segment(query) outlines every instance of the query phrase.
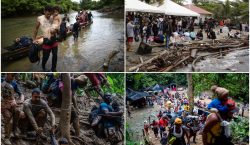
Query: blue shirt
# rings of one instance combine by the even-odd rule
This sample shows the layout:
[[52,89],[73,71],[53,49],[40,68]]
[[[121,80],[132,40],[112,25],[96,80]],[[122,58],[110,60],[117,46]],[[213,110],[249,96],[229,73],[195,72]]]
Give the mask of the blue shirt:
[[107,110],[110,112],[113,112],[113,108],[109,105],[106,103],[104,102],[100,104],[100,108],[99,112],[100,114],[104,114],[104,111]]
[[224,106],[221,101],[217,98],[216,98],[214,99],[213,99],[211,103],[208,104],[208,109],[215,108],[219,110],[220,112],[224,113],[228,112],[228,110],[227,106]]
[[[21,95],[22,94],[18,84],[17,84],[16,80],[11,81],[10,83],[14,89],[15,93],[17,93],[20,97]],[[5,80],[7,82],[4,77],[3,79],[2,77],[1,82],[2,84]]]
[[[99,109],[99,113],[97,114],[105,114],[104,111],[107,110],[110,112],[113,112],[113,108],[109,105],[107,103],[103,102],[102,104],[101,102]],[[105,119],[103,120],[104,122],[104,127],[107,128],[115,126],[114,125],[114,124],[113,120],[109,119]]]

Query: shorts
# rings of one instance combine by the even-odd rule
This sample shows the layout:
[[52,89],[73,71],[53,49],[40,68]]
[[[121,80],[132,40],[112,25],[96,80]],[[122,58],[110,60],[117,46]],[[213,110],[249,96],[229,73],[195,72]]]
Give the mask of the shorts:
[[127,42],[133,42],[133,37],[128,37],[127,40]]

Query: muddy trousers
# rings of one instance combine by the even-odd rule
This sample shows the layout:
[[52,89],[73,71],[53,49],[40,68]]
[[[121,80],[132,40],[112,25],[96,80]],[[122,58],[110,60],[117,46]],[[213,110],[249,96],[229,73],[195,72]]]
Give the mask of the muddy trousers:
[[[14,107],[10,108],[12,109],[3,109],[2,107],[1,112],[2,113],[4,120],[4,124],[5,138],[10,138],[10,135],[13,130],[14,132],[15,133],[17,129],[18,123],[20,116],[19,118],[20,114],[20,111]],[[11,125],[11,120],[13,120],[13,122]]]
[[[28,118],[28,117],[25,113],[25,117],[20,119],[19,123],[19,127],[22,133],[26,133],[28,131],[34,131],[34,129]],[[34,117],[38,127],[43,127],[47,119],[47,112],[46,114],[45,109],[44,111],[43,109],[39,111],[38,114],[37,113]]]
[[71,116],[70,123],[72,124],[75,131],[75,135],[78,136],[80,135],[80,122],[77,111],[76,112],[75,108],[71,108]]
[[57,56],[58,50],[58,46],[55,47],[50,49],[43,49],[43,54],[42,63],[42,67],[45,71],[45,66],[49,58],[51,51],[52,53],[52,65],[51,70],[54,71],[56,70],[57,62]]

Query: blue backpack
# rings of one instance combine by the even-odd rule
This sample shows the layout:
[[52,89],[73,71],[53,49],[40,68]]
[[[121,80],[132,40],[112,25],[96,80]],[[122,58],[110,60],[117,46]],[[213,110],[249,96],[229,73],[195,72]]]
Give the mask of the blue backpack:
[[31,45],[33,40],[32,39],[32,38],[26,36],[22,36],[20,39],[20,43],[21,43],[23,47],[26,47]]

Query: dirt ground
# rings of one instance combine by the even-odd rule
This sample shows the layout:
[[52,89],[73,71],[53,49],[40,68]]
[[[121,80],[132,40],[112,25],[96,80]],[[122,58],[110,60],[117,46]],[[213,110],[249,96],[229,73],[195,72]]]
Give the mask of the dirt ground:
[[[94,131],[91,127],[88,121],[88,116],[93,106],[98,105],[93,99],[90,99],[84,96],[80,96],[82,97],[77,97],[77,101],[79,108],[82,112],[79,112],[80,124],[80,136],[78,137],[74,136],[73,131],[74,130],[72,126],[71,127],[71,136],[75,145],[110,145],[110,141],[109,143],[107,139],[97,137]],[[12,145],[37,145],[35,140],[33,139],[28,140],[26,139],[19,139],[11,138]],[[45,135],[47,135],[47,140],[42,140],[39,145],[51,145],[50,140],[48,133],[46,130],[48,128],[48,124],[46,123],[44,128],[45,128]],[[56,108],[51,108],[55,115],[56,119],[56,123],[57,127],[59,125],[60,117],[60,109]],[[31,96],[31,89],[26,89],[28,88],[21,87],[22,92],[24,92],[25,98],[26,99],[30,98]],[[122,102],[124,102],[122,97],[116,97],[113,99],[117,100],[118,104],[122,107],[120,108],[123,109],[124,103]],[[0,119],[2,119],[1,128],[1,133],[2,133],[1,137],[1,141],[3,142],[4,134],[4,127],[3,118]],[[123,141],[118,143],[118,145],[124,145]],[[45,98],[46,94],[42,94],[40,97]],[[56,133],[56,139],[59,139],[59,137]],[[22,105],[18,106],[21,110]],[[89,102],[85,100],[90,100]]]
[[[140,58],[140,56],[143,60],[144,61],[148,60],[153,57],[158,55],[166,49],[165,47],[153,47],[152,52],[153,53],[148,54],[140,55],[136,53],[137,49],[139,46],[140,42],[133,42],[132,45],[133,51],[131,52],[126,51],[126,70],[128,71],[129,68],[137,65],[141,63]],[[221,70],[219,70],[219,66],[217,69],[218,70],[212,70],[213,71],[222,71],[233,72],[236,70],[234,69],[243,70],[240,68],[244,68],[249,67],[248,62],[249,64],[249,57],[248,59],[249,54],[249,52],[246,57],[243,56],[244,58],[239,57],[239,63],[238,63],[232,67],[235,67],[231,69],[229,68]],[[187,72],[191,71],[190,68],[191,70],[190,66],[185,66],[187,67],[180,67],[172,70],[175,72],[176,71],[180,72],[184,71]],[[206,37],[206,33],[204,31],[203,33],[204,39],[200,42],[207,42],[211,43],[211,40]],[[223,33],[220,33],[220,35],[217,35],[217,39],[220,39],[227,38],[227,34]],[[215,32],[219,32],[219,28],[217,28],[216,27]],[[200,29],[196,28],[195,31],[196,32]],[[232,30],[233,33],[237,31],[236,30]],[[248,33],[245,33],[245,35],[248,35]],[[204,70],[207,71],[212,71],[211,70]],[[206,65],[205,63],[204,65]]]

